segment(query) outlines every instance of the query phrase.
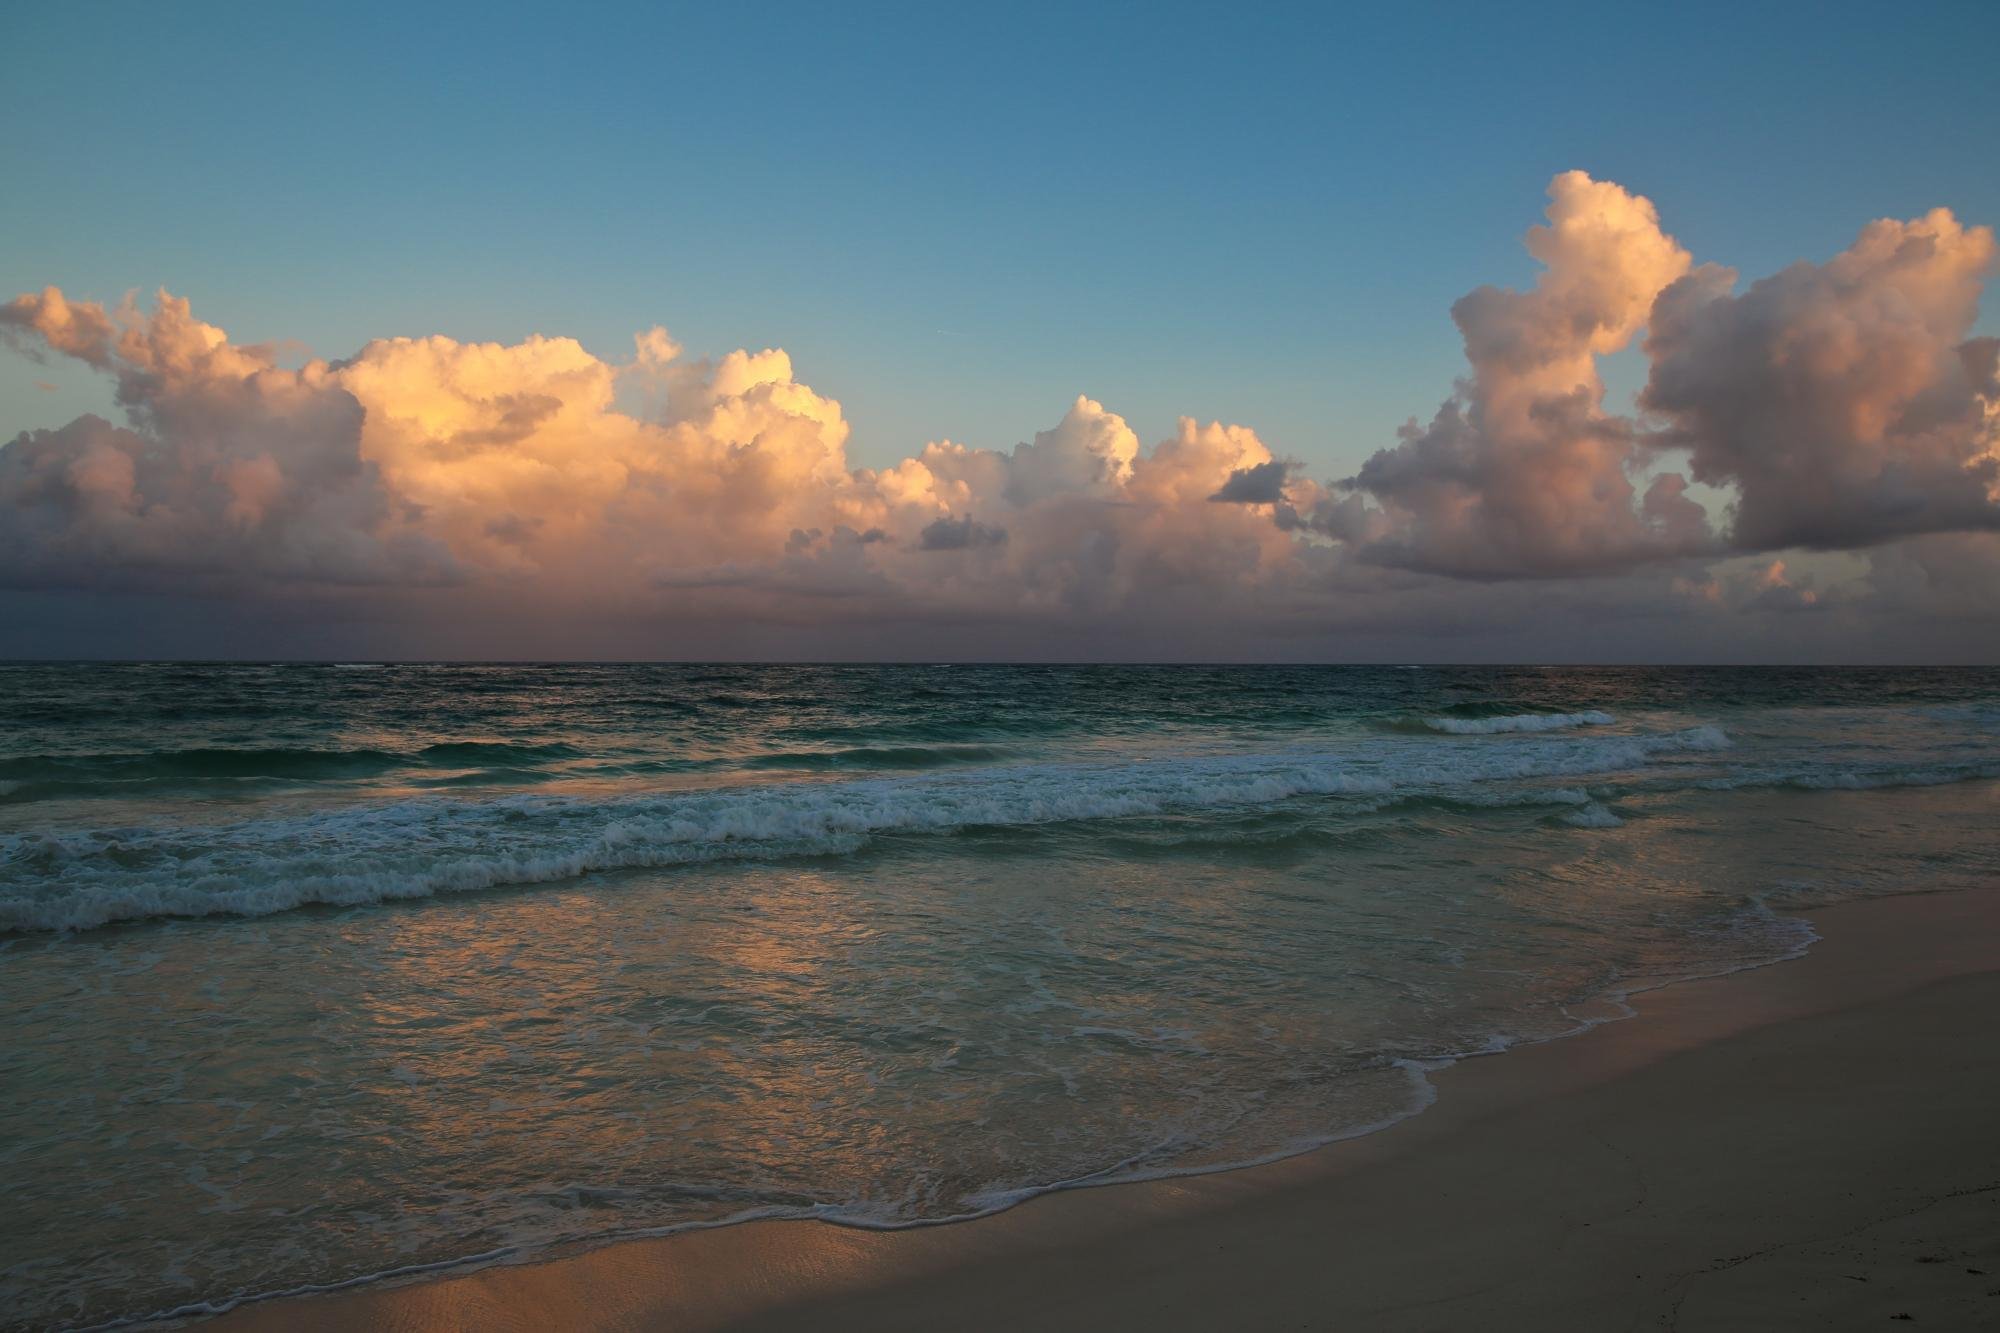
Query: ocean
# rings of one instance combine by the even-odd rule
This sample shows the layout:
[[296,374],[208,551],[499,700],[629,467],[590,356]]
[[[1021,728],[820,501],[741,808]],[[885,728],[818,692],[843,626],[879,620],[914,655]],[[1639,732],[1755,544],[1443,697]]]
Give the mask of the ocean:
[[0,664],[0,1310],[18,1326],[99,1324],[766,1216],[892,1228],[976,1216],[1046,1191],[1270,1160],[1419,1114],[1442,1065],[1619,1018],[1634,991],[1789,958],[1811,944],[1800,910],[1848,898],[2000,885],[2000,670],[889,666]]

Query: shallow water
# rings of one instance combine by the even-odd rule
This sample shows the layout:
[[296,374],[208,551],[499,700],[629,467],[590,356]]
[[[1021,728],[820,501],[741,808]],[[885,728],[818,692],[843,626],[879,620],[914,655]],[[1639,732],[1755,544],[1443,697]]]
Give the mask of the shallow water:
[[1419,1110],[1433,1062],[1610,1017],[1625,990],[1786,957],[1808,938],[1790,909],[1846,897],[1999,883],[2000,671],[1210,669],[1206,668],[0,666],[0,1162],[10,1182],[0,1238],[0,1305],[22,1324],[87,1323],[419,1266],[773,1212],[891,1226],[979,1213],[1058,1184],[1200,1169],[1293,1151]]

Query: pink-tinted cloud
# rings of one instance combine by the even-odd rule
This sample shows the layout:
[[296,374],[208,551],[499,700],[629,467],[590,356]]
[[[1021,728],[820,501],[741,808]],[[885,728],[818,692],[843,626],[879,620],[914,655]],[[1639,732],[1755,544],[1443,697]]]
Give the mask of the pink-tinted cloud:
[[[1478,635],[1499,654],[1533,648],[1535,626],[1562,624],[1585,636],[1628,628],[1635,642],[1727,644],[1730,625],[1779,625],[1794,645],[1837,643],[1884,616],[1993,627],[2000,345],[1968,336],[1994,240],[1942,213],[1872,225],[1847,253],[1735,290],[1733,273],[1693,263],[1645,198],[1574,171],[1552,181],[1547,223],[1527,235],[1544,272],[1529,291],[1479,288],[1454,306],[1470,372],[1433,416],[1341,483],[1318,483],[1245,426],[1187,419],[1150,447],[1104,403],[1078,395],[1050,428],[1007,450],[937,440],[887,468],[853,467],[842,405],[803,382],[778,348],[694,359],[660,328],[638,335],[629,358],[606,361],[566,337],[480,345],[440,336],[375,340],[346,360],[280,367],[274,348],[237,345],[173,296],[108,308],[49,290],[0,305],[0,334],[34,357],[69,357],[109,378],[122,422],[90,416],[0,446],[0,588],[92,590],[107,597],[199,593],[211,604],[272,608],[337,597],[344,613],[532,625],[761,625],[825,636],[840,626],[907,626],[919,653],[928,627],[1009,652],[1155,655],[1177,633],[1193,645],[1402,643],[1448,633]],[[1638,417],[1610,410],[1598,364],[1644,334],[1652,369]],[[699,651],[676,641],[614,639],[588,651]],[[1728,505],[1711,520],[1672,458]],[[1852,548],[1867,556],[1803,556],[1798,548]],[[494,651],[500,641],[472,636],[452,651]]]
[[1966,228],[1942,208],[1914,221],[1870,223],[1853,246],[1824,265],[1801,262],[1734,295],[1735,272],[1707,265],[1670,286],[1658,299],[1646,348],[1653,367],[1641,403],[1672,423],[1664,442],[1688,448],[1696,479],[1736,491],[1732,543],[1740,549],[1847,548],[1912,534],[2000,527],[2000,391],[1994,339],[1966,340],[1996,248],[1989,228]]
[[[1080,396],[1055,426],[1007,452],[938,442],[887,470],[850,468],[841,405],[797,380],[783,350],[738,351],[713,361],[688,359],[662,329],[640,334],[629,362],[606,363],[567,338],[534,338],[509,346],[430,338],[377,340],[346,361],[279,369],[269,349],[239,346],[164,293],[150,314],[131,303],[112,311],[49,291],[0,307],[6,328],[40,353],[69,355],[112,376],[127,425],[85,418],[60,431],[28,433],[0,451],[0,506],[8,511],[9,582],[150,586],[176,576],[247,588],[284,583],[477,582],[519,586],[527,597],[641,611],[709,588],[784,594],[865,593],[885,607],[969,614],[1114,604],[1182,584],[1252,582],[1292,563],[1294,545],[1262,515],[1206,503],[1238,471],[1270,464],[1270,454],[1248,429],[1188,422],[1149,453],[1120,416]],[[650,403],[643,415],[619,407],[629,397]]]
[[68,302],[54,289],[0,306],[0,325],[114,375],[129,427],[87,415],[58,430],[25,433],[0,452],[0,546],[11,582],[91,583],[121,575],[140,583],[316,580],[329,583],[438,582],[458,577],[448,550],[403,519],[407,507],[360,448],[365,409],[320,363],[295,371],[278,369],[263,349],[233,347],[218,330],[192,319],[186,302],[163,296],[153,316]]
[[1597,359],[1624,348],[1644,325],[1657,294],[1689,269],[1690,255],[1662,230],[1652,201],[1574,170],[1551,181],[1547,224],[1529,230],[1526,247],[1546,268],[1531,291],[1479,288],[1453,306],[1472,372],[1425,426],[1406,424],[1400,445],[1376,453],[1346,485],[1380,501],[1387,521],[1370,527],[1350,510],[1334,535],[1358,535],[1369,559],[1479,579],[1583,573],[1701,549],[1708,543],[1706,519],[1677,476],[1663,475],[1640,497],[1632,480],[1644,461],[1633,422],[1605,411]]

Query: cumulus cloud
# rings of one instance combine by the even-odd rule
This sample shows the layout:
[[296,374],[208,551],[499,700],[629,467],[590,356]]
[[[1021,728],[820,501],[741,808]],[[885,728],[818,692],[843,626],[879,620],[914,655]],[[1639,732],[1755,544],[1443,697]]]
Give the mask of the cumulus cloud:
[[[1053,626],[1033,653],[1162,653],[1163,634],[1229,646],[1317,635],[1334,656],[1371,635],[1477,634],[1519,656],[1538,624],[1705,626],[1712,656],[1727,624],[1788,625],[1792,643],[1833,643],[1872,616],[1991,626],[2000,534],[2000,340],[1970,336],[1995,242],[1943,212],[1869,225],[1853,247],[1823,264],[1802,263],[1741,290],[1732,271],[1695,263],[1644,196],[1573,171],[1551,181],[1546,221],[1526,236],[1543,272],[1528,291],[1480,287],[1453,306],[1470,370],[1438,410],[1341,482],[1318,482],[1243,425],[1185,419],[1148,448],[1121,415],[1080,394],[1050,428],[1004,450],[940,439],[885,468],[854,467],[841,403],[803,382],[779,348],[693,358],[662,328],[638,334],[627,359],[605,360],[565,337],[471,344],[440,336],[375,340],[347,359],[282,367],[273,347],[238,345],[172,295],[108,307],[51,289],[0,305],[0,337],[36,359],[71,358],[108,378],[119,420],[89,416],[0,445],[0,590],[89,589],[106,596],[201,594],[212,605],[284,606],[304,595],[338,595],[424,620],[440,607],[576,624],[988,626],[1004,647],[1030,643],[1010,626]],[[1651,370],[1635,416],[1609,407],[1599,364],[1644,336]],[[1713,518],[1695,496],[1722,496]]]
[[0,451],[0,547],[10,579],[19,582],[90,582],[113,569],[153,580],[235,578],[245,573],[276,580],[306,578],[335,583],[434,582],[458,577],[448,550],[407,523],[408,508],[360,448],[365,408],[318,363],[296,372],[277,368],[268,349],[232,347],[219,330],[193,319],[186,302],[163,295],[152,316],[68,302],[54,289],[0,306],[0,326],[113,374],[129,427],[87,415],[57,430],[27,432]]
[[[1377,452],[1342,488],[1278,515],[1280,522],[1345,541],[1364,559],[1476,579],[1596,573],[1681,556],[1861,547],[1918,534],[2000,528],[2000,341],[1968,337],[1996,250],[1990,229],[1963,225],[1942,208],[1912,221],[1872,222],[1850,249],[1825,264],[1799,263],[1737,295],[1733,270],[1700,265],[1662,229],[1652,202],[1574,171],[1551,182],[1547,225],[1530,230],[1527,247],[1546,269],[1529,292],[1479,288],[1453,307],[1472,372],[1427,425],[1407,424],[1396,447]],[[1606,410],[1598,359],[1627,347],[1643,328],[1650,367],[1639,419]],[[1728,507],[1720,533],[1681,472],[1658,467],[1685,452],[1692,479],[1721,491]]]
[[1573,574],[1701,549],[1708,539],[1705,514],[1683,495],[1683,479],[1664,473],[1639,498],[1633,479],[1645,462],[1633,422],[1605,411],[1597,359],[1624,348],[1645,324],[1657,294],[1689,270],[1690,254],[1662,230],[1652,201],[1574,170],[1551,181],[1547,224],[1530,229],[1525,244],[1545,270],[1528,292],[1479,287],[1452,307],[1472,372],[1426,425],[1406,424],[1399,445],[1375,453],[1346,485],[1379,501],[1387,517],[1361,548],[1371,559],[1463,577],[1482,578]]
[[661,328],[638,335],[630,361],[606,363],[570,339],[533,337],[515,345],[467,344],[443,337],[378,339],[347,360],[280,369],[270,349],[239,346],[164,292],[150,311],[73,301],[54,289],[0,306],[0,327],[34,354],[71,356],[110,375],[126,424],[85,417],[58,431],[28,432],[0,450],[1,579],[16,585],[148,586],[195,577],[209,590],[300,583],[486,583],[536,589],[552,600],[645,609],[709,588],[871,596],[883,610],[1006,611],[1109,606],[1169,585],[1254,581],[1291,561],[1291,544],[1267,520],[1206,504],[1239,471],[1275,466],[1249,429],[1188,421],[1149,454],[1122,417],[1081,396],[1052,428],[1005,452],[940,441],[886,470],[851,468],[841,405],[796,379],[789,356],[776,348],[694,360]]
[[1732,545],[1751,550],[1855,547],[1913,534],[2000,527],[2000,395],[1994,339],[1967,339],[1996,249],[1990,229],[1965,227],[1941,208],[1911,222],[1872,222],[1851,248],[1824,264],[1798,263],[1733,295],[1735,272],[1707,265],[1672,284],[1658,299],[1646,348],[1653,364],[1641,403],[1673,423],[1662,442],[1687,448],[1696,480],[1736,491]]

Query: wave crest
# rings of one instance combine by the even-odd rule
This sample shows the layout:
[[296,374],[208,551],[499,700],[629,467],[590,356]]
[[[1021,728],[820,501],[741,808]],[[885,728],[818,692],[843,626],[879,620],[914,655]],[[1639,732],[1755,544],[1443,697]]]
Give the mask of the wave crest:
[[878,836],[1139,817],[1264,805],[1297,798],[1448,792],[1481,783],[1535,780],[1636,769],[1660,757],[1727,747],[1724,733],[1707,726],[1669,733],[1593,740],[1556,737],[1504,748],[1385,741],[1334,752],[1210,756],[1113,764],[1029,764],[926,777],[892,777],[710,789],[596,800],[548,796],[515,796],[483,801],[408,801],[217,825],[1,837],[0,930],[77,930],[146,917],[266,914],[311,904],[353,905],[568,879],[592,872],[710,861],[851,853]]

